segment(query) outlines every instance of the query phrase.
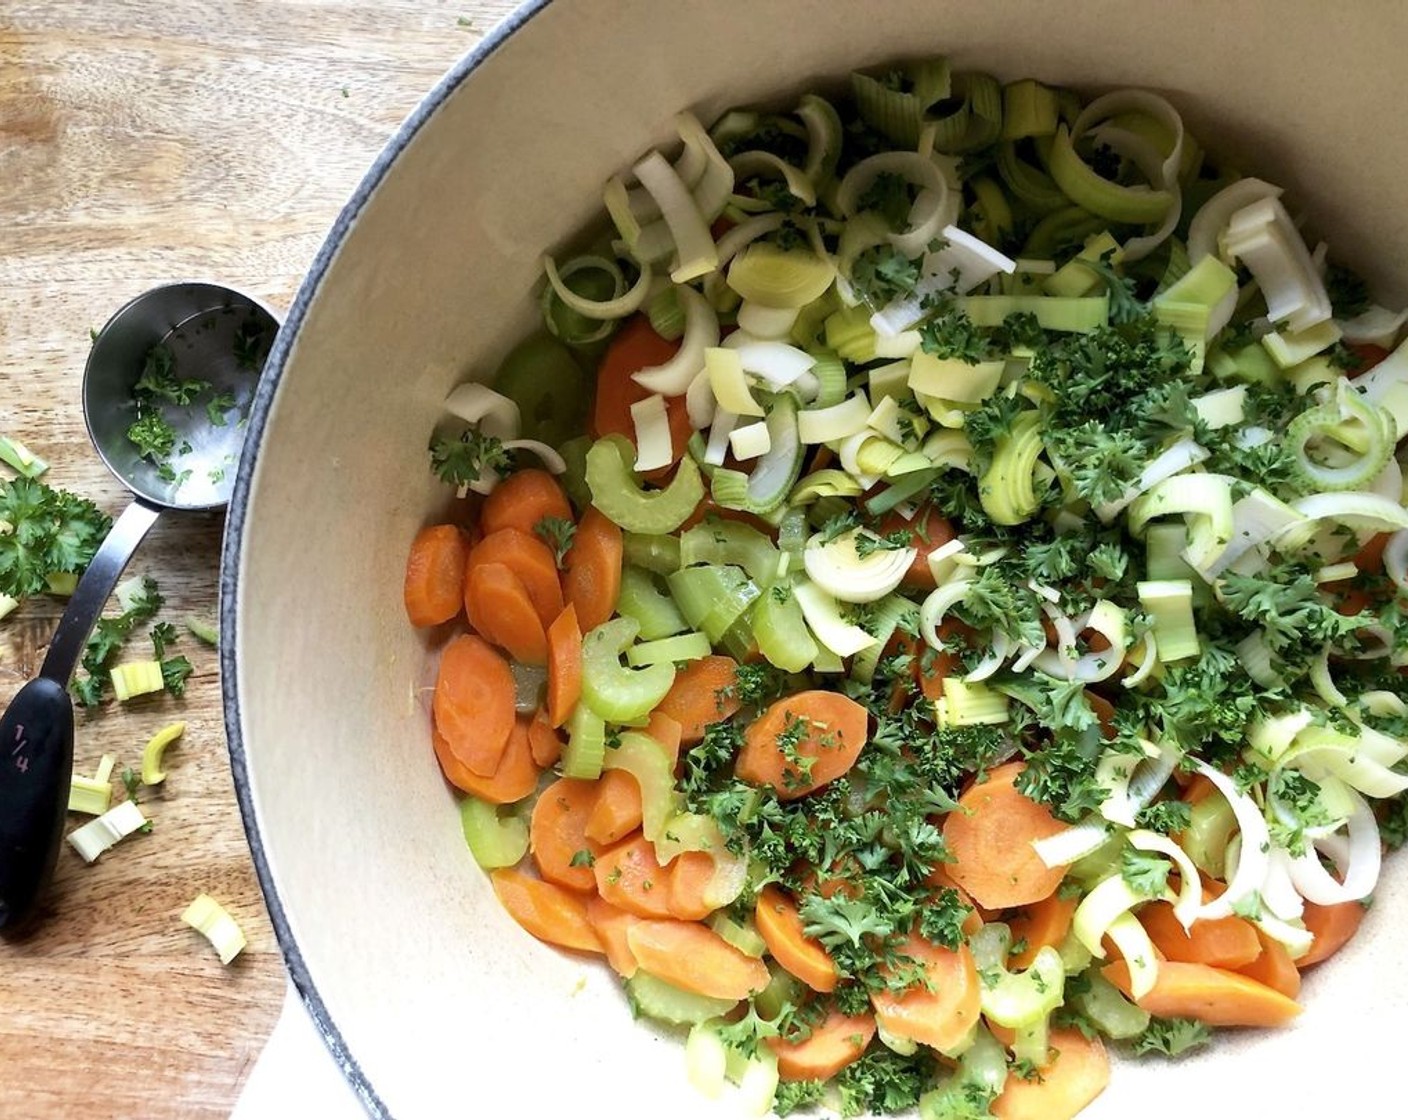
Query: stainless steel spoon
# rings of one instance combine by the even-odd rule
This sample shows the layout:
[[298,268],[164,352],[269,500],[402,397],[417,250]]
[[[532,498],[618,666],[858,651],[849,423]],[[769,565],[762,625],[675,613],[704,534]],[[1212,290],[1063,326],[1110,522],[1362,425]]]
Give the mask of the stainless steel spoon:
[[[0,718],[0,936],[14,937],[31,925],[54,868],[63,831],[72,770],[74,723],[68,684],[102,609],[143,537],[164,511],[208,511],[224,507],[230,496],[256,380],[280,324],[272,312],[248,296],[212,283],[182,283],[152,289],[120,308],[97,335],[85,368],[82,391],[85,421],[94,446],[107,467],[133,494],[133,501],[117,519],[78,583],[57,628],[38,676],[23,687]],[[137,416],[134,389],[152,357],[170,358],[177,377],[210,383],[186,405],[162,404],[161,411],[176,433],[173,452],[162,464],[143,457],[126,433]]]

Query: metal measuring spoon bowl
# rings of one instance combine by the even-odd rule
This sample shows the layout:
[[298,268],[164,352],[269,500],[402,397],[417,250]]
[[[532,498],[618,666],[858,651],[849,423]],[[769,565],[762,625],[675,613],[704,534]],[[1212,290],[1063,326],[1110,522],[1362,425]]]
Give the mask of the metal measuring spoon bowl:
[[230,498],[255,385],[280,324],[272,311],[247,295],[212,283],[180,283],[152,289],[121,307],[95,337],[83,377],[83,408],[90,439],[106,466],[133,494],[133,501],[115,522],[78,583],[54,634],[39,675],[20,690],[0,719],[0,937],[25,932],[53,872],[64,825],[72,768],[74,725],[68,683],[107,600],[143,537],[163,511],[207,511],[222,508]]

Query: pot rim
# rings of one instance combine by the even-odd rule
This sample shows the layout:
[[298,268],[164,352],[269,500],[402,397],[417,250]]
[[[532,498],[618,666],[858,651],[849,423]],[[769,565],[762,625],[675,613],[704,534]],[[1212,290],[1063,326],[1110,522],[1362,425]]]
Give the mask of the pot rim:
[[328,271],[357,218],[408,144],[472,73],[553,0],[525,0],[450,67],[391,136],[335,219],[297,292],[265,364],[251,408],[246,437],[229,506],[221,554],[219,586],[219,626],[226,638],[219,650],[224,724],[235,791],[256,874],[287,971],[332,1056],[371,1116],[386,1120],[393,1116],[362,1069],[332,1017],[294,937],[283,900],[275,884],[250,791],[248,755],[241,728],[241,701],[238,688],[238,572],[246,534],[252,481],[271,407],[284,375],[293,344]]

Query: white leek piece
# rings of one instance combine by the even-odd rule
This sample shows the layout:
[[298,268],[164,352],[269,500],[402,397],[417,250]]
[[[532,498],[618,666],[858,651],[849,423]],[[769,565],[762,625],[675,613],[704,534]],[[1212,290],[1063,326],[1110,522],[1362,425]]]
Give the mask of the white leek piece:
[[774,308],[744,300],[737,310],[737,319],[740,330],[760,339],[778,341],[786,340],[798,318],[800,308]]
[[1068,865],[1094,852],[1104,844],[1111,834],[1111,828],[1100,819],[1091,818],[1079,824],[1048,837],[1031,842],[1033,849],[1041,860],[1050,868]]
[[802,580],[794,587],[793,594],[802,610],[804,618],[819,643],[841,658],[851,656],[876,643],[877,639],[866,631],[843,618],[837,600],[823,589],[808,580]]
[[[641,264],[636,282],[627,290],[620,271],[613,262],[601,257],[580,257],[571,261],[560,270],[551,256],[544,255],[542,263],[546,277],[556,296],[564,305],[586,318],[600,321],[621,319],[639,310],[645,304],[652,287],[653,273],[649,264]],[[583,296],[574,291],[566,282],[574,273],[588,269],[604,271],[616,281],[616,292],[612,299],[598,301]]]
[[[1151,900],[1152,897],[1132,888],[1120,873],[1109,876],[1089,891],[1077,908],[1072,918],[1072,931],[1081,944],[1096,958],[1103,959],[1106,955],[1102,942],[1114,922],[1133,908]],[[1176,901],[1173,892],[1166,888],[1159,898],[1171,902]]]
[[675,258],[670,277],[677,283],[682,284],[714,270],[718,264],[717,254],[708,224],[689,190],[670,164],[659,152],[652,151],[632,168],[635,176],[656,201],[674,242]]
[[1352,319],[1339,323],[1344,340],[1349,343],[1375,345],[1392,350],[1408,319],[1408,308],[1396,313],[1376,305]]
[[865,430],[872,410],[871,403],[863,391],[858,391],[842,402],[825,408],[805,409],[798,413],[798,430],[801,441],[806,444],[826,443],[841,440]]
[[1395,419],[1397,441],[1408,435],[1408,341],[1399,345],[1390,355],[1368,372],[1355,379],[1352,384],[1368,403],[1388,410]]
[[650,471],[666,466],[673,460],[673,448],[668,416],[664,397],[657,393],[632,404],[629,409],[636,437],[637,455],[634,466],[637,471]]
[[767,454],[771,447],[770,435],[765,421],[760,420],[739,428],[735,428],[729,435],[730,444],[734,457],[740,460],[754,459]]
[[736,414],[721,408],[715,411],[703,460],[706,465],[720,466],[724,463],[730,447],[730,436],[739,419]]
[[1137,584],[1137,593],[1141,604],[1153,619],[1153,632],[1160,660],[1166,663],[1199,656],[1201,647],[1192,610],[1193,592],[1191,580],[1160,580],[1156,581],[1142,581]]
[[181,915],[181,920],[202,934],[215,949],[222,964],[229,965],[246,946],[246,938],[235,919],[217,902],[207,894],[203,893],[196,897]]
[[556,449],[541,441],[530,439],[516,439],[503,441],[503,448],[508,451],[522,450],[527,451],[536,456],[550,473],[560,475],[566,472],[566,462]]
[[1152,991],[1157,981],[1159,958],[1148,932],[1133,913],[1125,912],[1117,917],[1110,925],[1106,932],[1129,967],[1130,975],[1131,994],[1136,1002]]
[[675,291],[685,316],[685,328],[679,349],[670,360],[660,365],[645,368],[633,374],[633,380],[649,391],[667,396],[677,396],[685,392],[700,371],[705,368],[705,350],[719,345],[720,329],[716,312],[704,297],[689,285],[677,285]]
[[1213,919],[1231,916],[1237,906],[1245,902],[1259,890],[1267,875],[1270,837],[1266,822],[1259,808],[1249,796],[1241,792],[1230,777],[1200,760],[1193,760],[1193,766],[1218,788],[1231,806],[1240,831],[1240,843],[1235,870],[1227,879],[1227,889],[1220,896],[1205,903],[1199,908],[1198,919]]
[[1093,650],[1077,656],[1073,641],[1066,647],[1044,650],[1034,661],[1035,667],[1051,676],[1068,680],[1079,680],[1092,683],[1107,679],[1119,671],[1124,659],[1127,616],[1124,610],[1111,600],[1101,600],[1074,622],[1072,636],[1088,629],[1099,634],[1109,643],[1104,650]]
[[898,175],[919,189],[910,213],[908,229],[889,236],[890,242],[906,257],[916,257],[951,219],[948,184],[933,161],[916,152],[891,151],[878,154],[860,161],[849,170],[837,187],[836,205],[848,219],[856,214],[862,196],[881,175]]
[[1252,272],[1266,300],[1268,318],[1273,322],[1287,321],[1292,331],[1304,331],[1330,319],[1332,308],[1323,280],[1313,262],[1308,248],[1279,198],[1269,197],[1251,203],[1231,215],[1222,241],[1230,257],[1240,261]]
[[717,407],[717,403],[707,369],[702,368],[691,381],[685,393],[686,411],[691,427],[696,431],[703,431],[713,423]]
[[863,535],[875,538],[863,530],[852,530],[829,541],[821,534],[813,535],[803,553],[803,562],[808,575],[815,584],[838,600],[858,603],[875,601],[894,591],[900,584],[917,554],[914,548],[887,549],[877,548],[862,557],[857,547]]
[[872,316],[870,322],[877,335],[898,335],[920,321],[926,313],[926,301],[941,292],[950,291],[959,295],[967,294],[999,273],[1011,274],[1016,269],[1016,262],[985,242],[953,225],[948,225],[939,233],[944,245],[935,251],[926,254],[921,265],[921,277],[912,294],[897,299]]
[[748,384],[737,351],[715,347],[704,350],[704,361],[714,396],[721,408],[737,416],[762,417],[766,412],[754,397]]
[[141,778],[144,785],[153,786],[164,782],[166,775],[163,765],[164,756],[167,749],[183,735],[186,728],[185,721],[176,721],[162,728],[148,741],[144,748],[142,757]]
[[[804,351],[783,342],[755,339],[730,347],[736,352],[744,372],[759,377],[774,388],[783,388],[793,384],[806,375],[816,363],[816,359]],[[725,344],[732,342],[734,335]]]
[[1224,188],[1206,201],[1194,216],[1190,224],[1187,245],[1190,264],[1195,264],[1205,256],[1221,253],[1221,239],[1233,214],[1258,201],[1277,198],[1282,194],[1282,188],[1255,178],[1242,178]]
[[475,426],[485,434],[500,440],[510,440],[518,437],[521,429],[521,418],[518,405],[509,398],[479,383],[468,382],[458,386],[450,392],[444,403],[445,410],[465,422]]
[[69,834],[67,840],[85,862],[91,863],[123,839],[147,825],[148,821],[134,801],[126,800]]
[[1181,887],[1177,900],[1173,905],[1173,912],[1186,931],[1191,927],[1201,906],[1201,880],[1196,866],[1181,846],[1165,835],[1145,829],[1136,829],[1129,833],[1127,838],[1133,847],[1143,851],[1153,851],[1168,856],[1179,870]]

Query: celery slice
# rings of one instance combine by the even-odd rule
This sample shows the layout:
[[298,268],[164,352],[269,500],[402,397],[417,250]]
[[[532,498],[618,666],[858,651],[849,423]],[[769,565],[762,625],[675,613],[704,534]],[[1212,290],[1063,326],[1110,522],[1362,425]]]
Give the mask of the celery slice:
[[624,983],[634,1014],[673,1025],[696,1025],[725,1015],[736,1006],[736,1001],[703,996],[685,991],[645,972],[639,970]]
[[164,685],[160,662],[155,660],[123,662],[110,669],[110,678],[117,701],[124,701],[139,696],[161,691]]
[[633,619],[614,618],[592,629],[584,638],[582,660],[582,696],[587,705],[604,719],[619,723],[627,722],[643,717],[655,707],[673,685],[675,670],[671,664],[657,664],[641,669],[630,669],[621,664],[620,656],[634,640],[639,628]]
[[562,772],[565,777],[587,780],[594,780],[599,777],[603,767],[606,747],[605,720],[586,704],[578,702],[568,720],[568,740],[562,755]]
[[650,572],[666,576],[681,568],[679,541],[677,537],[661,534],[644,534],[627,532],[624,536],[623,547],[625,563]]
[[736,566],[716,564],[683,569],[671,575],[668,580],[671,593],[689,625],[704,632],[713,643],[719,643],[727,632],[742,619],[762,593],[757,584]]
[[468,795],[460,801],[461,822],[464,838],[475,860],[482,868],[491,869],[514,866],[521,860],[527,851],[529,839],[527,823],[515,808],[498,806]]
[[87,863],[91,863],[121,840],[148,825],[147,819],[133,800],[125,800],[68,835],[67,839],[70,844]]
[[680,566],[686,568],[701,564],[741,566],[760,587],[766,587],[778,578],[780,553],[767,536],[751,526],[740,522],[709,520],[684,532],[679,536]]
[[671,597],[658,587],[652,573],[643,568],[627,564],[623,568],[616,613],[635,620],[639,627],[638,638],[648,642],[678,634],[687,628],[687,624]]
[[227,966],[246,947],[246,939],[237,922],[222,906],[207,894],[202,893],[196,897],[181,915],[181,920],[203,935],[215,949],[222,964]]
[[593,444],[586,457],[586,479],[593,505],[604,515],[627,531],[634,533],[661,534],[673,532],[691,515],[704,495],[703,483],[696,465],[688,455],[682,459],[674,477],[664,491],[641,491],[631,468],[636,453],[629,440],[619,436],[607,436]]
[[162,767],[165,751],[183,735],[187,724],[183,721],[176,721],[162,728],[148,741],[143,750],[141,769],[141,780],[144,785],[153,786],[164,782],[166,774]]
[[48,462],[35,454],[21,442],[11,437],[0,436],[0,459],[25,478],[37,479],[48,470]]
[[112,788],[111,782],[77,775],[72,775],[67,806],[68,811],[93,816],[101,816],[110,808]]
[[707,636],[702,633],[695,631],[630,646],[626,651],[627,664],[634,668],[644,668],[659,664],[676,664],[700,659],[709,655],[713,648]]
[[802,672],[815,660],[818,651],[816,643],[807,627],[800,605],[788,586],[779,583],[757,601],[751,616],[752,632],[761,653],[774,666],[788,672]]
[[647,840],[658,844],[665,836],[666,825],[679,812],[680,798],[674,789],[672,758],[666,748],[650,736],[638,731],[627,731],[620,734],[620,742],[607,753],[603,769],[621,770],[632,774],[640,788],[642,805],[642,833]]

